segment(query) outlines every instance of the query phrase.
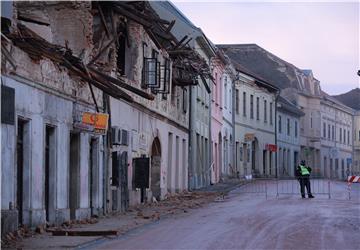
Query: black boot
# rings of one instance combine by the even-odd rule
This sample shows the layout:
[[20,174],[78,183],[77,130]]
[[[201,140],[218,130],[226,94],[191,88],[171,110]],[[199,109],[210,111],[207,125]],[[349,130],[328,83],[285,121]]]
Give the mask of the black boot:
[[310,195],[309,193],[308,198],[316,198],[311,194]]

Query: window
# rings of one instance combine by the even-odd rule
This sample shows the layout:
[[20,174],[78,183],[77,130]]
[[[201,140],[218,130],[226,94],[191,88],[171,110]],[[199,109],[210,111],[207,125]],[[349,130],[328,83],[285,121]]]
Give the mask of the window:
[[339,141],[342,142],[342,128],[339,128],[339,133],[340,133],[339,137]]
[[346,129],[343,129],[343,143],[346,144]]
[[[246,117],[246,92],[243,92],[243,116]],[[360,134],[360,131],[359,132]]]
[[256,99],[256,119],[259,120],[259,115],[260,117],[259,112],[260,112],[259,109],[259,105],[260,99],[258,96]]
[[282,123],[281,119],[281,115],[279,115],[278,126],[278,130],[280,134],[282,131],[282,126],[281,128]]
[[313,123],[312,112],[310,115],[310,127],[313,128]]
[[350,145],[350,130],[347,131],[348,145]]
[[125,75],[125,67],[126,63],[125,58],[125,50],[126,46],[125,45],[126,41],[126,37],[125,35],[121,35],[119,39],[119,45],[117,49],[117,69],[120,74],[121,75]]
[[295,137],[299,136],[298,135],[298,124],[296,120],[295,122]]
[[232,110],[232,91],[230,87],[229,94],[229,111],[231,114]]
[[236,91],[235,98],[235,104],[236,114],[239,114],[239,90],[238,89],[234,90]]
[[273,104],[271,101],[270,106],[270,124],[273,125]]
[[[167,58],[164,59],[164,65],[160,65],[160,61],[158,60],[159,54],[156,50],[152,50],[150,59],[147,55],[146,51],[147,47],[146,43],[143,43],[143,64],[142,73],[141,88],[150,88],[152,93],[155,94],[161,93],[163,99],[167,99],[167,95],[170,90],[171,64],[169,59]],[[176,89],[174,84],[172,87],[172,103],[175,104],[175,93]]]
[[228,94],[227,87],[227,77],[224,77],[224,107],[226,110],[227,106],[227,100],[228,102],[227,95]]
[[147,59],[146,54],[146,50],[147,46],[146,43],[143,43],[143,59],[142,80],[142,87],[145,88],[149,87],[152,88],[158,87],[159,76],[160,70],[160,66],[158,62],[157,57],[158,53],[154,50],[152,52],[152,57]]
[[359,132],[358,136],[359,136],[358,140],[360,141],[360,129]]
[[[165,66],[163,66],[161,67],[162,71],[161,77],[160,81],[161,81],[159,85],[160,85],[159,89],[153,89],[157,92],[155,93],[162,93],[162,99],[166,100],[167,98],[167,94],[169,93],[170,87],[170,81],[171,73],[170,69],[171,67],[170,60],[166,58],[165,61]],[[175,86],[174,84],[173,87]]]
[[323,123],[323,138],[326,138],[326,123]]
[[218,101],[218,93],[217,89],[218,87],[217,85],[219,84],[218,80],[218,76],[216,72],[214,77],[215,79],[215,84],[216,84],[213,89],[214,93],[212,97],[213,97],[213,101],[216,102]]
[[332,126],[332,139],[334,142],[335,138],[335,128],[333,124]]
[[250,162],[250,148],[247,148],[247,154],[246,159],[247,157],[247,162]]
[[330,141],[330,124],[328,124],[328,138]]
[[240,147],[239,149],[239,153],[240,161],[243,161],[243,147]]
[[187,90],[184,86],[183,91],[183,100],[182,104],[183,112],[186,113],[188,108],[188,99]]
[[290,133],[290,120],[291,119],[287,118],[287,134],[289,137]]
[[254,98],[253,97],[255,96],[251,95],[250,96],[250,118],[253,119],[254,117],[254,110],[253,103],[254,105],[253,100]]
[[264,122],[267,123],[267,102],[268,101],[264,100]]

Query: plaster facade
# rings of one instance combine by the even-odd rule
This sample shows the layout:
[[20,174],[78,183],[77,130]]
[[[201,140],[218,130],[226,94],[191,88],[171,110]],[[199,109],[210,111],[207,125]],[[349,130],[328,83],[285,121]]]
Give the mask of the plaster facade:
[[225,77],[223,75],[224,70],[224,66],[221,60],[215,57],[212,61],[214,84],[212,84],[211,103],[211,143],[212,151],[211,174],[211,183],[215,183],[219,182],[221,173],[223,168],[223,163],[225,160],[225,155],[223,152],[223,137],[222,133],[223,119],[223,103],[222,103],[224,99],[223,94],[223,81],[225,81]]
[[352,171],[353,135],[353,110],[350,108],[342,104],[333,98],[324,96],[321,101],[320,105],[321,113],[321,172],[323,177],[329,178],[333,178],[345,180]]
[[279,177],[294,177],[296,168],[300,162],[300,117],[304,114],[299,111],[296,106],[291,103],[285,99],[281,98],[278,103],[277,122],[277,139],[278,149],[277,156],[278,160],[277,165]]
[[235,80],[234,73],[232,66],[228,64],[225,69],[223,75],[222,85],[223,91],[222,97],[223,115],[222,135],[223,161],[222,159],[221,174],[222,178],[234,177],[238,176],[238,171],[235,165],[235,152],[234,123],[235,112],[234,105],[234,98],[235,93],[234,88],[234,84]]
[[[239,102],[240,108],[239,113],[235,115],[235,133],[237,168],[239,171],[240,176],[249,175],[251,174],[255,176],[276,176],[275,159],[275,153],[268,150],[267,145],[271,144],[275,145],[275,108],[270,109],[271,104],[275,106],[275,93],[269,91],[262,87],[255,84],[255,79],[239,72],[239,79],[235,84],[235,91],[238,90],[239,96]],[[266,113],[264,106],[266,100]],[[257,107],[257,99],[259,104]]]
[[360,111],[356,111],[353,118],[353,163],[352,174],[356,175],[360,175]]

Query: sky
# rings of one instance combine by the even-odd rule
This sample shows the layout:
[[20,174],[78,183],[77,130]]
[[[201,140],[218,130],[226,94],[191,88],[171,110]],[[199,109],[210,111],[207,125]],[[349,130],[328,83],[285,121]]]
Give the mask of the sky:
[[321,89],[332,95],[344,93],[360,86],[360,77],[356,74],[360,67],[360,44],[359,31],[360,27],[359,18],[360,6],[359,1],[347,2],[321,1],[299,1],[293,2],[279,1],[275,2],[265,1],[224,1],[220,2],[212,1],[178,1],[171,1],[193,22],[195,26],[200,27],[209,39],[216,44],[247,43],[255,43],[272,53],[301,69],[312,69],[314,75],[321,83]]

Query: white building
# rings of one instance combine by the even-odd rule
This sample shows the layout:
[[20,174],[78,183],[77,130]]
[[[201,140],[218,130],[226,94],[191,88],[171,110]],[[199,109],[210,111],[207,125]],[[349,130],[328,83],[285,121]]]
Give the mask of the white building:
[[238,73],[238,77],[235,83],[235,104],[237,104],[234,109],[235,113],[235,132],[236,154],[236,166],[241,176],[252,174],[256,176],[276,176],[276,170],[275,164],[276,160],[275,151],[276,153],[275,136],[275,115],[276,95],[279,90],[265,81],[246,70],[238,64],[234,64]]
[[[157,47],[155,43],[140,24],[130,21],[128,23],[130,32],[128,37],[130,44],[125,50],[125,58],[126,62],[125,73],[119,77],[130,85],[155,96],[155,100],[134,97],[134,102],[128,102],[111,98],[111,123],[114,133],[127,137],[117,142],[113,142],[112,153],[112,163],[109,169],[113,180],[110,184],[113,205],[112,210],[118,210],[127,202],[124,196],[128,196],[130,206],[136,204],[147,199],[151,201],[153,197],[157,199],[163,199],[166,194],[186,190],[188,185],[188,104],[188,88],[177,86],[171,77],[173,73],[172,66],[172,59],[166,51]],[[145,194],[141,197],[141,189],[135,185],[137,168],[147,167],[135,163],[140,158],[148,159],[150,164],[149,173],[149,184]],[[156,61],[162,69],[160,78],[156,80],[151,75],[155,72],[145,71],[144,66],[151,60]],[[129,166],[125,166],[128,171],[128,177],[124,181],[129,188],[129,191],[121,189],[121,180],[124,176],[121,171],[121,157],[126,157]],[[144,85],[152,85],[152,80],[168,90],[158,92]],[[135,54],[140,55],[136,58],[131,57]],[[157,83],[160,79],[163,79],[161,83]]]
[[239,103],[235,103],[233,96],[235,95],[234,91],[235,87],[235,70],[230,63],[225,66],[224,72],[222,76],[222,88],[223,92],[222,103],[222,111],[223,117],[222,132],[223,138],[222,142],[223,146],[223,162],[221,170],[221,175],[224,177],[233,177],[239,174],[235,164],[236,159],[235,152],[235,142],[234,138],[235,129],[234,125],[235,119],[235,107],[239,108]]
[[[58,225],[70,219],[82,219],[103,213],[106,202],[103,192],[104,182],[104,160],[106,153],[104,146],[106,123],[102,132],[96,131],[93,125],[83,123],[86,116],[97,117],[97,113],[106,111],[103,104],[102,91],[89,83],[82,77],[73,72],[69,74],[71,67],[75,67],[75,61],[82,61],[76,55],[83,51],[84,56],[83,61],[88,62],[91,48],[85,34],[91,27],[91,22],[84,26],[79,18],[91,18],[91,2],[79,3],[81,8],[57,8],[63,3],[31,3],[9,2],[14,9],[13,13],[31,13],[36,10],[37,15],[47,17],[49,13],[57,13],[48,26],[34,24],[30,21],[21,21],[10,15],[12,37],[7,30],[1,34],[12,38],[1,43],[2,49],[8,51],[6,59],[2,60],[1,75],[2,113],[1,136],[1,205],[2,233],[16,230],[19,224],[33,227],[47,222]],[[67,25],[80,35],[75,37],[61,29]],[[107,90],[108,94],[118,95],[120,91],[114,88],[112,93]],[[65,65],[65,58],[75,60]],[[39,4],[43,6],[40,13],[38,10]]]
[[294,176],[296,167],[298,166],[300,159],[300,117],[305,114],[292,103],[286,99],[281,96],[278,97],[277,112],[277,133],[278,156],[278,173],[280,177]]
[[[189,95],[190,103],[189,110],[190,114],[189,121],[189,183],[189,189],[194,189],[209,185],[211,177],[211,97],[210,97],[212,81],[209,79],[210,75],[210,69],[207,76],[197,77],[189,89]],[[194,26],[174,5],[167,1],[152,1],[150,3],[160,17],[166,20],[171,21],[176,20],[171,32],[178,40],[187,39],[187,44],[199,54],[208,65],[204,67],[209,69],[211,58],[216,54],[213,46],[200,29]]]

